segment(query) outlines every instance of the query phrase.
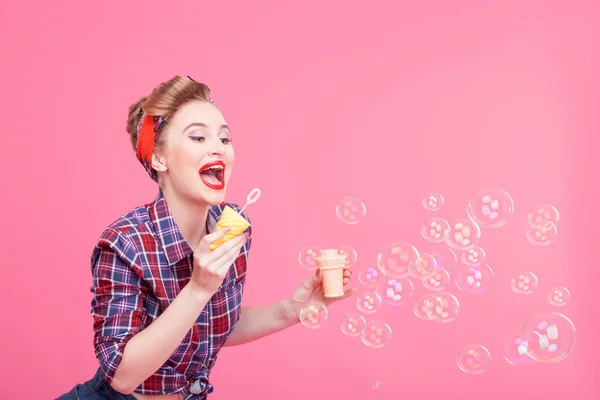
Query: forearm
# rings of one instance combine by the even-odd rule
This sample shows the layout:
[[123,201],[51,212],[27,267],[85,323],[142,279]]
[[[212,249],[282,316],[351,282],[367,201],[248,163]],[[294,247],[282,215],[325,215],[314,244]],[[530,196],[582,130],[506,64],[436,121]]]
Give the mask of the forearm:
[[208,293],[193,289],[189,283],[158,318],[146,328],[131,338],[125,347],[122,358],[110,386],[121,393],[130,394],[144,381],[153,374],[161,367],[180,344],[195,322],[212,295]]
[[286,300],[269,305],[258,307],[242,307],[241,316],[232,333],[225,344],[225,346],[233,346],[247,343],[267,336],[285,329],[299,322],[298,318]]

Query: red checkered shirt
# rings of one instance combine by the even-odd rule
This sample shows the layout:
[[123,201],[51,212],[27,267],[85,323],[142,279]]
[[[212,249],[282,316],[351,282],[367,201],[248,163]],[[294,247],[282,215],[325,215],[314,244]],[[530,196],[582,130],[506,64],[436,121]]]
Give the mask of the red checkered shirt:
[[[93,296],[91,312],[94,320],[94,345],[100,368],[109,383],[112,379],[121,360],[125,346],[130,339],[157,319],[190,280],[193,266],[193,250],[184,239],[170,213],[163,195],[160,191],[154,202],[135,209],[115,221],[102,234],[92,254]],[[249,239],[228,272],[221,287],[209,301],[186,336],[162,367],[137,388],[136,392],[149,395],[183,393],[186,400],[203,399],[214,390],[207,380],[220,350],[233,330],[240,317],[242,295],[247,267],[247,258],[251,243]],[[212,232],[226,204],[240,212],[240,207],[231,203],[224,203],[210,208],[207,221],[207,231]]]

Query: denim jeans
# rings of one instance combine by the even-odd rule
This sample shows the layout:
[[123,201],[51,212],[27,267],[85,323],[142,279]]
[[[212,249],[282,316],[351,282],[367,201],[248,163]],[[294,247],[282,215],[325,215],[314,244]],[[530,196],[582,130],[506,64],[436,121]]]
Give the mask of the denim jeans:
[[134,400],[137,398],[133,395],[125,395],[118,392],[110,386],[104,377],[100,369],[99,368],[94,377],[88,381],[77,385],[67,393],[60,396],[55,400]]

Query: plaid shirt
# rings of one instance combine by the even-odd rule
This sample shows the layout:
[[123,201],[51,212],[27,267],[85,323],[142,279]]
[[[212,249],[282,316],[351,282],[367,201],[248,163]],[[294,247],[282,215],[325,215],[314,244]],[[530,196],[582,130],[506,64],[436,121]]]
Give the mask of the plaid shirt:
[[[154,202],[137,208],[115,221],[102,234],[92,254],[93,296],[91,313],[94,319],[94,342],[96,355],[107,382],[111,381],[121,360],[125,346],[130,339],[157,319],[190,280],[193,266],[193,250],[184,239],[170,213],[163,195],[160,191]],[[149,395],[183,393],[186,400],[204,399],[214,390],[208,381],[210,372],[215,363],[218,353],[239,320],[242,296],[247,266],[247,258],[251,243],[249,239],[228,272],[221,287],[210,300],[186,336],[162,367],[137,388],[136,392]],[[207,221],[207,231],[212,232],[226,204],[240,212],[240,207],[229,202],[210,208]]]

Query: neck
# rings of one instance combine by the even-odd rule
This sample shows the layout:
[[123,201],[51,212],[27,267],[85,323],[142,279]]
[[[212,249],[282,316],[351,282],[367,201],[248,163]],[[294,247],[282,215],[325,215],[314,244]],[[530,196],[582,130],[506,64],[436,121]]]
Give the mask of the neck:
[[170,212],[182,235],[191,248],[195,249],[198,245],[206,233],[207,218],[210,205],[205,203],[200,203],[189,198],[183,198],[177,195],[169,188],[163,188],[162,192]]

